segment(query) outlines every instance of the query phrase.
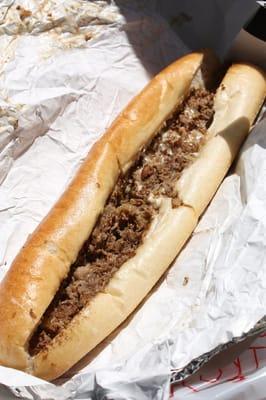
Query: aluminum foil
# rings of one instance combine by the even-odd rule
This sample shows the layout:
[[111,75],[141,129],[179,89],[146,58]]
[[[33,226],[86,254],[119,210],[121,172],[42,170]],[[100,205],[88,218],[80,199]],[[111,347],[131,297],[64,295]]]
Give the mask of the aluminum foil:
[[[196,42],[198,25],[192,25],[198,11],[179,4],[173,12],[171,3],[146,1],[117,2],[97,1],[22,1],[5,1],[1,3],[0,44],[3,56],[0,62],[0,252],[1,277],[5,274],[16,253],[68,184],[90,147],[134,94],[138,92],[154,74],[174,59],[192,49],[192,41]],[[265,253],[266,143],[265,135],[266,123],[263,119],[256,127],[246,143],[236,167],[225,180],[189,242],[176,261],[145,302],[121,327],[63,377],[52,385],[18,371],[0,367],[0,397],[32,399],[165,399],[169,398],[170,382],[177,382],[189,376],[216,354],[231,344],[265,328],[266,272]],[[224,24],[221,31],[212,30],[213,37],[221,35],[227,40],[215,50],[223,55],[248,12],[247,6],[230,34],[227,28],[232,17],[227,2],[224,2]],[[209,3],[210,15],[221,9],[222,2],[214,1]],[[231,11],[235,14],[240,1],[233,1]],[[191,38],[186,37],[186,24],[190,24]]]

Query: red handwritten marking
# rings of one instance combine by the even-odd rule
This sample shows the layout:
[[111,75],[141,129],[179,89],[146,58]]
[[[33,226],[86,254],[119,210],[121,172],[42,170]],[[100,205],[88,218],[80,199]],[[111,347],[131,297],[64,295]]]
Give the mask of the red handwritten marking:
[[266,349],[266,346],[250,346],[249,349],[254,349],[259,350]]
[[[237,374],[231,378],[228,378],[227,381],[235,381],[235,382],[244,380],[246,378],[245,377],[242,373],[242,368],[241,363],[239,357],[232,363],[237,367]],[[259,367],[259,361],[257,353],[257,350],[265,350],[266,346],[262,346],[254,345],[255,346],[250,346],[249,348],[253,353],[256,369],[260,368]],[[223,372],[219,367],[217,376],[218,377],[209,379],[205,378],[204,379],[202,375],[200,375],[200,380],[204,382],[213,383],[214,383],[220,380],[223,374]],[[193,392],[199,392],[199,390],[183,381],[181,385],[189,389]],[[175,390],[173,384],[170,389],[170,399],[174,396],[174,392]],[[266,332],[265,332],[261,334],[260,333],[259,337],[266,337]]]
[[250,346],[249,348],[253,353],[254,358],[255,362],[256,369],[260,368],[259,367],[259,363],[260,365],[257,353],[257,350],[262,350],[266,349],[266,346]]
[[255,362],[256,369],[260,368],[259,367],[259,362],[257,354],[257,352],[256,348],[251,348],[249,349],[253,351],[253,354]]
[[220,380],[223,374],[222,368],[221,370],[219,367],[217,377],[209,379],[203,378],[202,374],[201,376],[200,374],[200,380],[204,382],[213,383],[214,383]]
[[237,367],[237,373],[234,377],[226,379],[228,380],[226,381],[241,381],[245,379],[245,377],[242,373],[242,368],[241,363],[239,357],[233,362],[236,367]]
[[174,394],[174,386],[172,385],[170,385],[170,399],[173,398]]
[[190,385],[186,384],[186,383],[184,380],[182,383],[182,386],[188,388],[193,392],[199,392],[199,390]]

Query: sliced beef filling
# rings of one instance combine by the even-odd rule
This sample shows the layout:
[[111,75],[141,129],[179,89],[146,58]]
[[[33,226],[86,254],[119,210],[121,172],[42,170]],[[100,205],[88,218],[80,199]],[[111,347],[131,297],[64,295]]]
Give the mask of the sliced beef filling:
[[137,249],[141,244],[154,216],[158,211],[159,206],[158,199],[162,196],[172,198],[172,206],[177,208],[181,203],[175,190],[176,182],[182,172],[197,155],[206,138],[206,132],[213,115],[213,94],[203,89],[191,89],[186,101],[166,122],[148,146],[141,151],[137,160],[125,175],[120,177],[111,195],[88,240],[84,245],[76,261],[71,267],[69,275],[62,283],[54,299],[48,308],[30,342],[29,351],[33,355],[44,349],[47,345],[96,294],[104,289],[114,274],[123,263],[135,255]]

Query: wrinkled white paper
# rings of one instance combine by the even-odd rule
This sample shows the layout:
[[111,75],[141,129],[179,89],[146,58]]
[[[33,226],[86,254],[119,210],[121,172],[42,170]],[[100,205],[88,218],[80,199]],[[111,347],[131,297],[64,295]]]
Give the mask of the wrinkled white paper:
[[[0,272],[2,277],[19,249],[62,192],[91,146],[133,95],[138,92],[158,70],[189,50],[189,46],[176,36],[165,20],[157,15],[155,5],[150,2],[124,2],[124,9],[120,2],[54,1],[20,1],[20,9],[15,2],[5,0],[1,5],[0,44],[2,52],[0,88],[0,242]],[[250,138],[242,155],[236,172],[226,179],[188,244],[161,283],[134,316],[127,321],[117,333],[110,336],[93,354],[88,356],[76,366],[55,386],[17,371],[0,367],[0,383],[8,387],[8,395],[29,399],[72,399],[76,398],[123,399],[168,399],[171,369],[179,370],[195,358],[223,343],[250,330],[265,313],[266,269],[264,259],[266,239],[265,191],[266,186],[265,123],[261,123]],[[25,10],[30,10],[32,14],[24,18]]]

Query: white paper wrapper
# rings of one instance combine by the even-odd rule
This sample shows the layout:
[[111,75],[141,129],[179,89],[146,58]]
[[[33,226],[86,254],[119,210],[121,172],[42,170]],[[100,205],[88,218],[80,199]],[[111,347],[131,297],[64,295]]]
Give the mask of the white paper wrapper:
[[[156,14],[160,5],[153,2],[119,2],[115,3],[78,1],[45,1],[43,8],[38,1],[20,1],[20,9],[7,0],[0,5],[2,12],[0,44],[4,56],[1,62],[0,97],[0,248],[1,276],[5,273],[16,253],[62,192],[91,146],[133,95],[138,92],[157,71],[190,49],[193,36],[200,26],[194,24],[197,8],[191,22],[186,16],[189,10],[176,8],[177,24],[175,31],[189,22],[192,34],[190,40],[179,39],[164,20]],[[266,158],[266,122],[261,122],[251,136],[239,161],[237,171],[226,179],[188,244],[171,269],[144,304],[120,329],[70,371],[56,386],[14,370],[0,367],[0,398],[53,399],[95,398],[100,399],[167,399],[169,395],[170,380],[193,360],[248,332],[265,314],[266,287],[265,238]],[[222,54],[237,32],[237,27],[254,6],[246,7],[231,33],[226,28],[231,20],[227,5],[224,10],[224,24],[221,31],[212,30],[218,39],[220,33],[226,40],[224,46],[219,45],[217,50]],[[208,4],[213,14],[221,5],[220,1]],[[161,10],[166,17],[170,15],[165,2]],[[234,0],[234,14],[241,2]]]
[[225,400],[239,399],[243,400],[258,399],[265,399],[265,378],[266,356],[266,333],[261,333],[257,339],[251,338],[223,352],[218,355],[197,373],[179,384],[172,387],[172,394],[171,399],[191,399],[210,400],[214,399]]

